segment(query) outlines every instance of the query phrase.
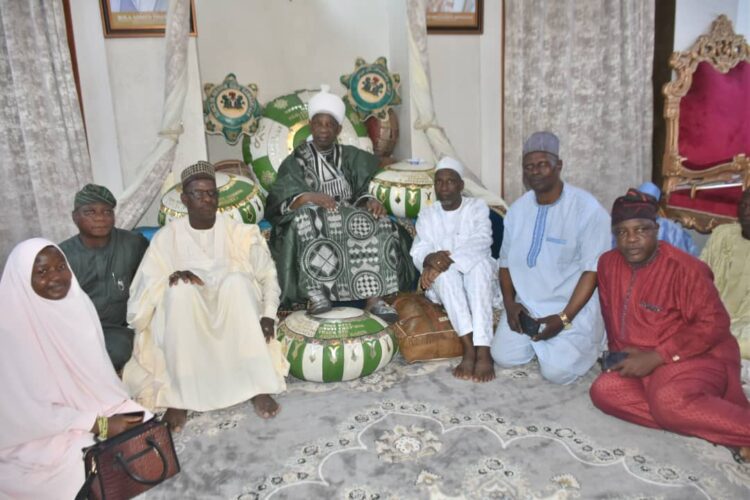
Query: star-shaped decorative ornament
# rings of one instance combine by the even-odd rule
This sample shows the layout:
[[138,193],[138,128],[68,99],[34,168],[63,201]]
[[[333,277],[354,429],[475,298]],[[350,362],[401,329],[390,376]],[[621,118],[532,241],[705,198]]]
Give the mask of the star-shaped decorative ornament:
[[245,86],[238,83],[235,74],[229,73],[221,84],[208,83],[204,85],[204,99],[203,106],[204,122],[207,133],[223,135],[228,143],[232,145],[237,143],[241,135],[250,135],[257,129],[261,111],[261,107],[257,99],[258,86],[252,83]]
[[400,89],[400,75],[388,72],[387,61],[385,57],[379,57],[374,63],[368,64],[363,58],[358,58],[355,63],[355,69],[353,73],[341,76],[340,80],[343,85],[347,87],[347,93],[343,98],[360,116],[364,121],[371,116],[375,116],[380,119],[386,119],[390,107],[401,104]]

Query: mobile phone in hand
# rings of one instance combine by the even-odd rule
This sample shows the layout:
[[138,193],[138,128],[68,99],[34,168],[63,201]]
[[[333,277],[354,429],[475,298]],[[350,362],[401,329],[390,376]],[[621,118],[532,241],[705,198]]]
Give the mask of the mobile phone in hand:
[[616,365],[628,357],[628,353],[621,351],[603,351],[601,359],[601,366],[603,371],[609,370]]
[[540,323],[536,320],[530,316],[523,310],[519,313],[519,320],[521,327],[522,332],[531,337],[535,337],[538,333],[540,328]]
[[129,417],[140,417],[142,420],[146,412],[142,411],[136,411],[132,412],[129,412],[120,414]]

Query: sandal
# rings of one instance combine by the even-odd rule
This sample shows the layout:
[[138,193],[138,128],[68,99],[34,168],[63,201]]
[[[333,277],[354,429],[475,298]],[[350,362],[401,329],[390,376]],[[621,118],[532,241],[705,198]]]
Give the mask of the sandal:
[[398,312],[391,305],[387,304],[384,300],[380,299],[376,304],[369,309],[369,312],[383,320],[389,324],[395,323],[399,318]]
[[310,294],[309,299],[307,310],[307,313],[311,315],[318,315],[323,314],[329,312],[332,308],[332,303],[323,293],[318,291]]

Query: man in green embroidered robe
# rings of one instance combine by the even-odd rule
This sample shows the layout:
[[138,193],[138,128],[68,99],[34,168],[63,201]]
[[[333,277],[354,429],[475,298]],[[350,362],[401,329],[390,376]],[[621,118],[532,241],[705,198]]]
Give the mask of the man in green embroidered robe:
[[369,182],[378,169],[379,159],[370,153],[348,145],[343,146],[336,143],[346,107],[341,99],[324,89],[308,102],[312,141],[298,146],[281,164],[276,181],[269,191],[266,215],[273,225],[270,246],[276,265],[284,306],[308,301],[308,313],[321,314],[331,309],[331,302],[367,299],[366,309],[390,323],[397,319],[396,311],[381,298],[412,286],[417,275],[408,253],[411,242],[409,234],[388,218],[382,204],[368,193]]
[[134,332],[127,325],[126,316],[130,285],[149,243],[141,234],[114,227],[116,199],[106,187],[92,184],[88,184],[75,195],[73,220],[79,230],[78,234],[64,241],[60,245],[81,287],[93,302],[102,325],[106,349],[118,374],[132,355]]

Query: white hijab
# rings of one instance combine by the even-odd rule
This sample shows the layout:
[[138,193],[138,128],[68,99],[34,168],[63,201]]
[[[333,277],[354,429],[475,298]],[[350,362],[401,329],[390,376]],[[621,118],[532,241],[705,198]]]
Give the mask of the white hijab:
[[[69,292],[62,300],[49,300],[37,295],[31,287],[32,268],[37,254],[47,246],[58,246],[46,239],[34,238],[18,244],[8,258],[0,282],[0,379],[2,383],[2,402],[0,406],[0,452],[35,440],[59,438],[68,431],[89,431],[98,415],[109,415],[129,399],[125,387],[117,376],[107,354],[100,322],[94,306],[73,275]],[[46,457],[48,462],[54,462],[54,457]]]

